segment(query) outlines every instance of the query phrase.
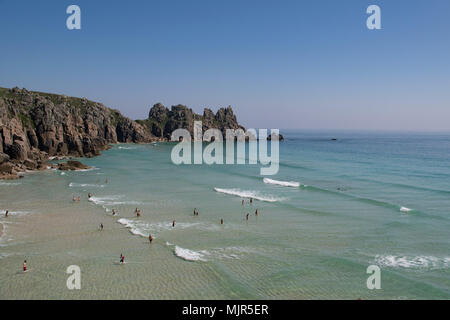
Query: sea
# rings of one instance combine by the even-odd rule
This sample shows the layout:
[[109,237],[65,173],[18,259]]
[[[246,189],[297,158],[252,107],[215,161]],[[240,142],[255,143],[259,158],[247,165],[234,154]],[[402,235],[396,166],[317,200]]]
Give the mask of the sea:
[[[204,164],[174,164],[170,156],[175,143],[117,144],[97,157],[79,160],[93,168],[80,171],[48,171],[26,173],[22,179],[0,181],[0,299],[350,299],[450,299],[450,133],[379,132],[296,130],[280,130],[285,139],[279,143],[279,169],[277,175],[261,176],[261,164],[208,165]],[[69,284],[73,265],[80,267],[81,289],[70,289]],[[21,266],[25,259],[29,271],[24,273]],[[120,254],[125,255],[125,264],[119,264]],[[149,234],[155,239],[150,244]]]

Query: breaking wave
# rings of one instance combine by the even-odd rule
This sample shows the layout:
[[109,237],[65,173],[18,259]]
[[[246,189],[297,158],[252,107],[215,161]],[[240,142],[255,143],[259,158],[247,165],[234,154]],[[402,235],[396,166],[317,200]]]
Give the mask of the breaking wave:
[[450,267],[450,257],[446,257],[440,258],[432,256],[406,256],[384,255],[378,255],[375,257],[376,263],[389,267],[404,268],[421,268],[444,269]]
[[291,181],[283,181],[275,180],[267,178],[265,178],[264,177],[263,182],[267,184],[271,184],[283,186],[290,187],[300,187],[300,183],[299,182]]
[[231,189],[216,188],[216,187],[213,189],[217,192],[236,196],[243,198],[250,198],[255,199],[261,201],[270,202],[274,202],[286,200],[283,198],[281,198],[270,195],[263,195],[256,191],[249,190]]
[[69,185],[69,187],[96,187],[101,188],[105,187],[105,185],[93,184],[85,184],[75,183],[71,182]]
[[182,259],[189,261],[206,261],[204,254],[203,254],[199,252],[187,249],[177,246],[175,246],[174,250],[174,254]]

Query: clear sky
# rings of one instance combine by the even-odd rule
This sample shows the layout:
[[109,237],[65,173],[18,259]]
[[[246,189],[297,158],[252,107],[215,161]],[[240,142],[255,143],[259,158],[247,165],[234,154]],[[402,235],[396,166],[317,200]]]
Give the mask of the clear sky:
[[[296,0],[292,1],[236,0],[157,0],[135,1],[66,0],[44,1],[0,0],[0,87],[20,86],[32,90],[52,92],[88,98],[120,110],[133,119],[146,118],[150,107],[157,101],[169,106],[180,103],[185,104],[200,113],[206,106],[216,111],[218,107],[232,105],[241,123],[247,127],[265,128],[366,129],[397,130],[450,130],[450,0],[417,1],[409,0]],[[366,26],[366,8],[373,3],[381,6],[382,30],[368,30]],[[72,3],[81,7],[81,30],[67,30],[66,25],[66,9]]]

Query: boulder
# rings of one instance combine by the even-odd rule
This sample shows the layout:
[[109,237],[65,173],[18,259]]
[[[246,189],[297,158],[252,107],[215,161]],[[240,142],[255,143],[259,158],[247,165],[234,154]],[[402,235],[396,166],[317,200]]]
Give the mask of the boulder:
[[0,153],[0,164],[2,164],[9,161],[10,159],[9,155],[8,155],[4,153]]
[[73,160],[66,161],[68,162],[58,164],[58,169],[63,171],[72,170],[70,171],[79,170],[89,169],[92,168],[86,165],[85,165],[79,161]]
[[14,166],[13,164],[9,162],[6,162],[0,165],[0,174],[12,174],[13,172]]
[[269,141],[270,141],[275,138],[278,138],[279,141],[285,140],[284,139],[283,135],[279,134],[278,135],[274,133],[273,133],[271,134],[267,137],[268,142]]

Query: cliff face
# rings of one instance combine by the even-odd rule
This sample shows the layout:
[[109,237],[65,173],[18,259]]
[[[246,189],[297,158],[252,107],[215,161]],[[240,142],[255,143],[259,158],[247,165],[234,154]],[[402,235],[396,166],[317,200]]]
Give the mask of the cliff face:
[[148,119],[134,121],[121,115],[119,111],[110,109],[99,103],[93,102],[83,98],[68,97],[63,95],[35,92],[17,88],[10,89],[0,88],[0,179],[18,178],[17,173],[27,170],[38,170],[47,168],[46,160],[52,156],[92,157],[100,154],[100,151],[108,148],[110,144],[119,142],[142,143],[160,140],[169,140],[172,132],[179,128],[186,128],[193,136],[193,121],[203,121],[203,131],[213,128],[220,129],[225,133],[225,129],[245,129],[239,125],[231,107],[219,109],[215,115],[210,109],[205,108],[202,115],[195,114],[191,109],[183,105],[172,106],[171,110],[160,104],[155,104],[150,110]]
[[215,115],[210,109],[206,108],[204,110],[203,115],[196,114],[189,108],[183,105],[172,106],[171,110],[159,103],[151,108],[148,119],[144,120],[138,120],[139,123],[148,127],[152,135],[166,139],[170,139],[171,133],[178,128],[185,128],[193,135],[193,121],[202,121],[203,132],[211,128],[220,129],[225,135],[225,129],[237,129],[242,128],[245,132],[245,128],[239,125],[231,107],[220,108]]
[[125,142],[148,142],[156,140],[147,128],[121,115],[119,111],[109,109],[101,104],[84,99],[44,93],[33,92],[18,88],[10,89],[0,88],[0,177],[7,178],[14,178],[19,171],[41,169],[47,168],[45,163],[49,156],[65,156],[88,157],[99,155],[101,150],[107,149],[110,143]]

